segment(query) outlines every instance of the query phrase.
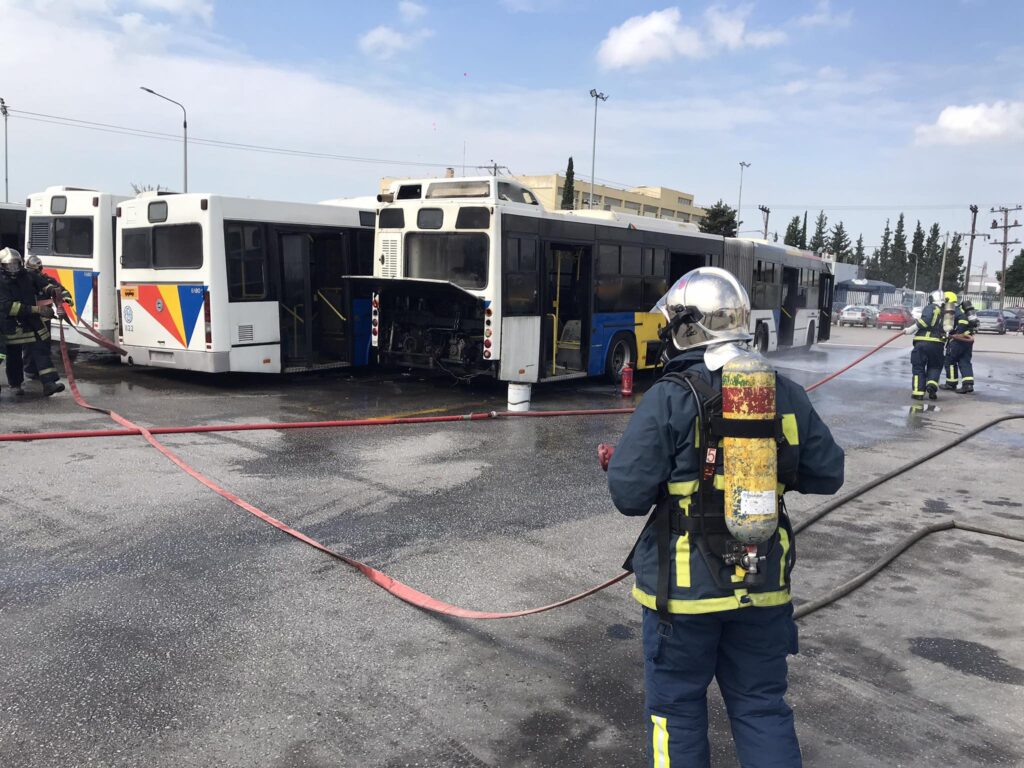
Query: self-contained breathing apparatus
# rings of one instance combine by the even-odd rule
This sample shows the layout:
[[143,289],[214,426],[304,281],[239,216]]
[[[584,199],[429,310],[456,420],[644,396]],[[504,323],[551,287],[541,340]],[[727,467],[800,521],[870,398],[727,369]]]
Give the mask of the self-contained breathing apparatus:
[[955,293],[948,291],[941,295],[942,301],[940,305],[943,332],[948,336],[955,332],[956,325],[957,298]]

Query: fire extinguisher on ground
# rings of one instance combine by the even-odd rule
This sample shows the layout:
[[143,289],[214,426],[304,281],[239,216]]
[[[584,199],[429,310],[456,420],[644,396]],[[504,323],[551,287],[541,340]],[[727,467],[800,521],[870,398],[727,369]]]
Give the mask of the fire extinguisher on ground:
[[624,397],[632,396],[633,392],[633,382],[634,374],[632,365],[628,363],[622,368],[620,383],[620,395]]

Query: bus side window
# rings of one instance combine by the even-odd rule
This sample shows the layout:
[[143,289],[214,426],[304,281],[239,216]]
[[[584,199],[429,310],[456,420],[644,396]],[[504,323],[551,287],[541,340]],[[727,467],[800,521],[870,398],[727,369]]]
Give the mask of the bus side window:
[[503,251],[504,293],[504,315],[509,316],[531,316],[539,314],[539,288],[537,264],[537,242],[529,238],[506,238]]
[[225,250],[227,262],[230,301],[240,301],[263,300],[267,295],[266,266],[266,254],[262,226],[258,224],[226,224],[225,229]]

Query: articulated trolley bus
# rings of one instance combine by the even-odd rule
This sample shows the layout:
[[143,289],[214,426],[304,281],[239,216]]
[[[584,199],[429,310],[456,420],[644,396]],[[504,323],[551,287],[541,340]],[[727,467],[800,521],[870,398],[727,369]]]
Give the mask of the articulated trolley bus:
[[607,211],[545,211],[530,190],[511,179],[486,177],[393,182],[378,213],[373,280],[373,301],[372,340],[380,363],[440,369],[460,377],[487,374],[505,381],[525,383],[606,374],[615,378],[627,363],[643,369],[658,363],[657,331],[665,319],[650,310],[676,279],[697,266],[721,266],[735,274],[750,294],[753,308],[750,328],[756,347],[764,352],[828,338],[832,280],[823,261],[811,253],[750,240],[730,239],[701,233],[695,225]]
[[26,217],[25,208],[18,204],[0,203],[0,249],[11,247],[23,253],[25,241],[25,225]]
[[68,308],[71,329],[67,335],[68,341],[87,347],[97,347],[96,343],[75,330],[78,324],[87,325],[99,335],[111,340],[115,339],[118,319],[116,303],[116,273],[114,251],[115,210],[118,203],[129,198],[95,190],[61,186],[57,186],[29,196],[24,254],[39,256],[47,274],[60,282],[72,295],[74,306]]
[[120,339],[126,363],[211,372],[243,371],[275,373],[365,365],[370,346],[370,297],[356,294],[342,276],[371,274],[375,203],[353,200],[314,204],[276,202],[202,194],[143,193],[118,208]]

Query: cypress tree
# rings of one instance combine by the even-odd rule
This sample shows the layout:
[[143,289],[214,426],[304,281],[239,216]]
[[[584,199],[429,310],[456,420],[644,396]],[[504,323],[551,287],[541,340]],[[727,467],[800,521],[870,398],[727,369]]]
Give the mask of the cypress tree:
[[851,241],[841,220],[833,228],[827,239],[826,247],[835,257],[837,261],[844,263],[853,263],[852,259],[853,255],[851,248]]
[[901,211],[894,233],[889,271],[884,279],[896,286],[910,286],[912,272],[909,267],[909,257],[907,251],[907,242],[904,215]]
[[827,230],[827,217],[822,209],[819,214],[816,220],[815,232],[808,244],[809,249],[816,252],[820,249],[827,249],[829,244]]
[[853,254],[853,263],[866,268],[865,255],[865,249],[863,241],[863,235],[859,234]]
[[959,295],[964,284],[963,274],[965,265],[961,249],[961,236],[957,234],[952,237],[946,254],[944,279],[941,288],[945,291],[951,291]]
[[727,205],[721,199],[707,209],[704,218],[698,223],[702,232],[732,237],[736,237],[737,227],[736,210]]
[[802,227],[800,231],[800,236],[799,247],[802,249],[807,249],[807,213],[806,209],[804,214],[803,219]]
[[565,183],[561,200],[561,209],[566,210],[570,210],[574,209],[575,200],[574,173],[573,159],[571,155],[568,160],[565,176]]
[[[872,258],[872,263],[869,269],[869,278],[892,282],[889,280],[892,266],[892,232],[888,218],[883,232],[880,248],[876,249]],[[898,287],[902,286],[904,281],[892,283]]]
[[[921,290],[931,291],[939,288],[939,276],[942,246],[940,229],[938,223],[934,223],[929,230],[923,246],[923,254],[919,271],[918,284]],[[915,231],[915,243],[917,240],[917,231]]]
[[787,227],[784,237],[784,244],[796,247],[800,247],[801,234],[800,225],[800,217],[797,215],[791,219]]

